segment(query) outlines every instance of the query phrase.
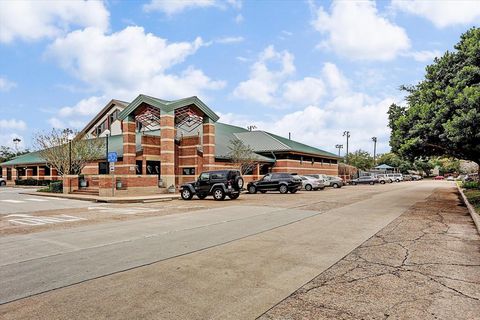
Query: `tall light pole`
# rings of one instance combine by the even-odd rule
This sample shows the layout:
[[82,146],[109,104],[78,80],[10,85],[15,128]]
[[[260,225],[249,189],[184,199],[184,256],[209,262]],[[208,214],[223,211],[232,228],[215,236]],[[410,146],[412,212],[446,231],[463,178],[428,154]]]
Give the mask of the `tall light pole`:
[[336,144],[335,147],[336,148],[338,149],[338,156],[340,157],[341,150],[343,147],[343,145],[341,144]]
[[13,139],[13,143],[15,144],[15,150],[16,154],[15,154],[17,157],[18,153],[18,145],[21,141],[21,139],[20,139],[17,137]]
[[107,170],[109,170],[108,167],[108,161],[109,145],[109,139],[110,133],[111,133],[109,129],[108,129],[103,133],[105,133],[106,141],[106,155],[105,153],[107,165]]
[[374,163],[376,166],[376,151],[377,137],[372,137],[372,141],[374,142],[374,151],[373,153]]
[[345,162],[348,164],[349,145],[350,132],[348,131],[344,131],[343,136],[346,136],[346,149]]

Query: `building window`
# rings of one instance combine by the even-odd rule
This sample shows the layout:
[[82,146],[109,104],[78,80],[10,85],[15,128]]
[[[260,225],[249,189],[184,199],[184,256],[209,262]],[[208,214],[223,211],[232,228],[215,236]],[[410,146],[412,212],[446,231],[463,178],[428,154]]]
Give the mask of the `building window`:
[[143,167],[142,169],[143,165],[143,164],[142,160],[136,160],[136,174],[138,175],[142,175],[143,173],[142,174]]
[[108,174],[108,169],[109,171],[108,164],[107,162],[99,162],[98,165],[98,173],[102,175],[107,174]]
[[160,176],[161,171],[160,168],[160,161],[146,161],[146,174],[149,175],[156,175]]
[[189,167],[191,168],[183,168],[183,175],[195,175],[195,168],[193,167]]
[[38,169],[36,166],[32,168],[32,176],[37,176],[38,174]]

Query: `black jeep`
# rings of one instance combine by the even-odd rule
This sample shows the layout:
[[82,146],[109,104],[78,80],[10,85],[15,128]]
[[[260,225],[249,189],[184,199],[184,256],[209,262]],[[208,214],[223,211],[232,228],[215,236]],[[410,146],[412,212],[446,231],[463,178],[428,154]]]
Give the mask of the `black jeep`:
[[288,192],[295,193],[302,188],[302,180],[297,174],[293,173],[268,173],[261,179],[257,181],[250,182],[247,187],[248,192],[253,194],[258,191],[262,193],[269,191],[278,191],[284,194]]
[[197,181],[181,185],[181,197],[185,200],[190,200],[195,195],[200,199],[204,199],[209,195],[213,195],[215,200],[224,200],[226,195],[231,199],[237,199],[239,196],[244,184],[244,180],[241,176],[240,171],[236,170],[220,170],[216,171],[210,171],[201,173]]

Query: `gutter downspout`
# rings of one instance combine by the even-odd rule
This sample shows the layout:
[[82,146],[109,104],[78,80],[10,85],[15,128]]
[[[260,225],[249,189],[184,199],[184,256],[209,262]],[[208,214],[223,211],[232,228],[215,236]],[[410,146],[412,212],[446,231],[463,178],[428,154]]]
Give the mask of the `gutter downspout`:
[[277,159],[273,151],[271,151],[271,153],[275,161],[274,163],[274,167],[276,165]]

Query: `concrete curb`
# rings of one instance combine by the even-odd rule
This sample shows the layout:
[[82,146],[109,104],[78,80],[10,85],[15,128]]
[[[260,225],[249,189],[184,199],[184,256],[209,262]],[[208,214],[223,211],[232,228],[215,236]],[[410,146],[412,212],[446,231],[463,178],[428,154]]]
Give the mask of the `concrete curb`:
[[60,193],[32,192],[23,192],[20,194],[32,195],[37,196],[52,197],[75,200],[96,202],[111,203],[145,203],[156,202],[171,201],[180,198],[180,195],[161,195],[156,197],[152,196],[142,197],[118,197],[118,198],[94,196],[84,196],[72,195]]
[[480,216],[476,211],[474,207],[470,204],[462,189],[457,184],[457,187],[462,197],[464,202],[467,207],[470,214],[476,226],[478,232],[480,235]]

